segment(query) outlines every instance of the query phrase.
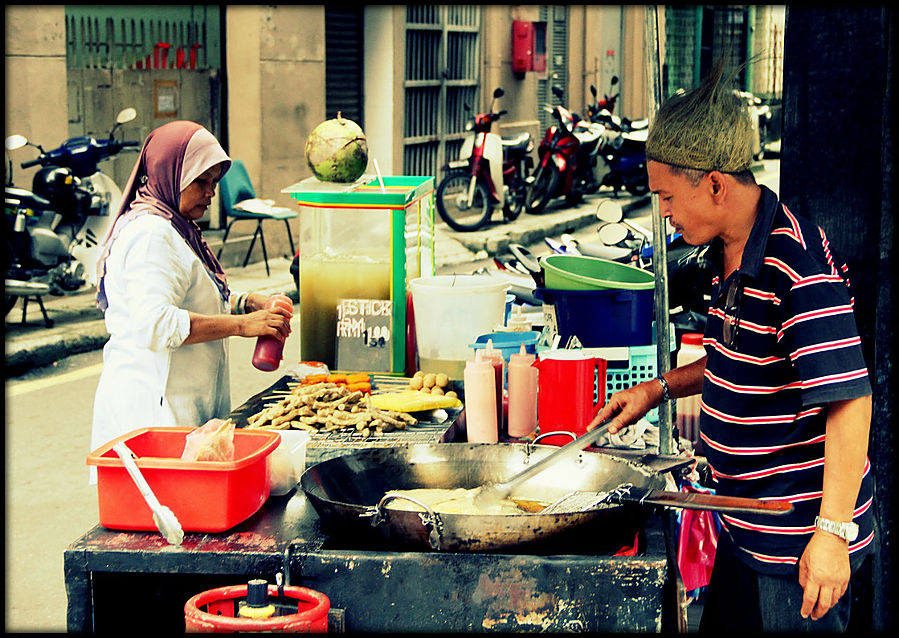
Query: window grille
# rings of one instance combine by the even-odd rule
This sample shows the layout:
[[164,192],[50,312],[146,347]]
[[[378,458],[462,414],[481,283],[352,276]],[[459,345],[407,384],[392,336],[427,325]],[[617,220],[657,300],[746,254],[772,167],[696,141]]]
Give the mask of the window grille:
[[[549,5],[541,5],[539,13],[540,21],[544,21],[548,24],[547,35],[548,39],[547,46],[548,55],[547,64],[547,77],[538,79],[537,86],[537,95],[538,117],[542,131],[555,122],[550,114],[543,107],[561,104],[566,105],[570,100],[568,94],[568,10],[567,6]],[[552,93],[551,87],[555,85],[563,89],[564,94],[562,102]]]
[[463,106],[467,103],[475,111],[479,109],[480,32],[481,6],[411,5],[406,7],[404,140],[403,173],[407,175],[428,175],[438,177],[444,162],[457,158],[464,134],[464,124],[471,115]]

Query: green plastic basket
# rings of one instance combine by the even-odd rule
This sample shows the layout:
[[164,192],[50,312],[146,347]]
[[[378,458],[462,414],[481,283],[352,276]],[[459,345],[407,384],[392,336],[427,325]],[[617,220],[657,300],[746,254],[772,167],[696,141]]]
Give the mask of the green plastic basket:
[[546,288],[562,290],[585,290],[608,289],[645,290],[654,288],[654,277],[653,273],[628,265],[604,259],[587,256],[554,254],[543,258],[541,262],[543,267]]

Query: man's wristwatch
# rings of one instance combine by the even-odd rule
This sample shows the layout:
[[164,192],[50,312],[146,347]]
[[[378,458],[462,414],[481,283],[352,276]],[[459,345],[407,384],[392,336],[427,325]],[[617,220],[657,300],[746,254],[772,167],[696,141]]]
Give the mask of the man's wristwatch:
[[838,522],[816,516],[815,521],[815,527],[840,537],[848,543],[853,541],[857,538],[859,529],[857,524],[853,522]]
[[670,401],[672,398],[670,394],[670,388],[668,383],[663,376],[659,375],[656,379],[662,386],[662,401]]

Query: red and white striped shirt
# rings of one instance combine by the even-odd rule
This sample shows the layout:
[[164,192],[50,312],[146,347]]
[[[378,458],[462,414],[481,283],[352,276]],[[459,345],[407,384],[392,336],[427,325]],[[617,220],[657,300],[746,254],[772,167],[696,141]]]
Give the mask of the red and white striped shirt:
[[[790,213],[771,190],[763,186],[760,210],[744,250],[740,269],[719,284],[718,295],[709,309],[704,345],[708,355],[701,399],[700,433],[718,494],[791,501],[795,510],[786,516],[723,515],[720,520],[747,562],[759,571],[776,574],[792,574],[814,530],[814,518],[819,512],[823,480],[825,429],[828,403],[872,394],[853,311],[853,300],[846,267],[835,257],[822,229]],[[860,526],[858,538],[849,546],[853,566],[874,546],[873,479],[867,462],[853,520]],[[727,307],[728,290],[735,280],[742,290],[732,308]],[[721,271],[720,243],[715,239],[709,254]],[[726,341],[724,327],[727,321],[734,321],[733,339]]]

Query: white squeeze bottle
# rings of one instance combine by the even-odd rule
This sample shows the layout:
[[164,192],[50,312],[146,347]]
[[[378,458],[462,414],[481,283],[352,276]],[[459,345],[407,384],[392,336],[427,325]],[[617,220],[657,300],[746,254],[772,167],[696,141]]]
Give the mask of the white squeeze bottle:
[[537,395],[538,369],[532,365],[536,359],[535,355],[527,353],[523,343],[518,354],[511,354],[508,366],[508,433],[510,437],[517,438],[527,437],[537,429]]
[[[699,430],[700,395],[697,394],[689,397],[680,398],[676,399],[676,416],[675,423],[682,439],[691,441],[697,450],[700,443]],[[707,354],[702,344],[703,335],[699,333],[684,333],[681,338],[681,345],[676,357],[677,367],[683,366],[699,359]]]
[[477,360],[467,361],[464,373],[465,405],[467,436],[468,442],[479,442],[494,443],[498,442],[498,436],[494,366],[489,361]]

